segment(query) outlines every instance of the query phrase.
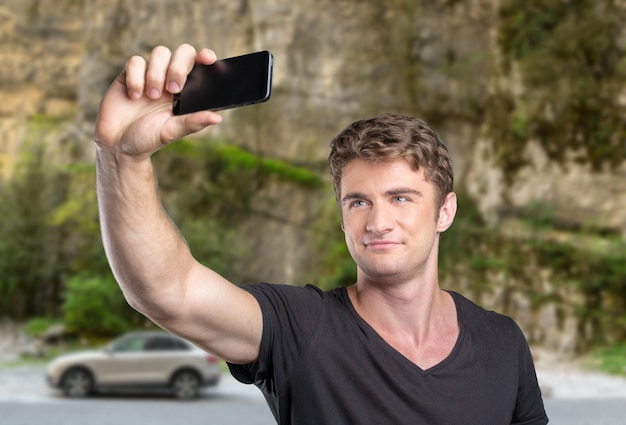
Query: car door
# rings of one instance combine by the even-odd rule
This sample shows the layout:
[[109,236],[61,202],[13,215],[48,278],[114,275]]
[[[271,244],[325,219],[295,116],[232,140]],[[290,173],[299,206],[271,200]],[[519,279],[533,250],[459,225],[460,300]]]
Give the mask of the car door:
[[113,342],[106,350],[106,355],[93,367],[99,385],[142,385],[149,382],[148,374],[149,376],[151,366],[147,363],[144,357],[144,348],[147,340],[147,336],[142,334],[131,334]]
[[180,339],[171,335],[164,334],[162,335],[152,335],[146,342],[144,349],[144,357],[145,363],[150,365],[149,369],[145,371],[145,379],[150,382],[161,383],[168,382],[175,370],[188,363],[186,358],[190,349],[191,348]]

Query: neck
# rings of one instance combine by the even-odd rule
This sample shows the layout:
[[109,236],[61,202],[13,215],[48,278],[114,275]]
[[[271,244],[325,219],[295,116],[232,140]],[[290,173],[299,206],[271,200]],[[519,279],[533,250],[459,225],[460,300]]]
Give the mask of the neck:
[[451,296],[434,285],[414,291],[383,291],[366,286],[362,288],[357,284],[347,289],[350,299],[357,313],[390,345],[415,364],[425,370],[439,363],[449,355],[455,344],[460,331],[454,302]]
[[374,284],[366,279],[361,279],[347,291],[358,314],[379,332],[389,334],[410,336],[416,339],[425,339],[450,318],[451,310],[454,306],[450,295],[440,290],[437,279],[435,278],[420,282],[409,282],[393,285],[389,284],[381,285]]

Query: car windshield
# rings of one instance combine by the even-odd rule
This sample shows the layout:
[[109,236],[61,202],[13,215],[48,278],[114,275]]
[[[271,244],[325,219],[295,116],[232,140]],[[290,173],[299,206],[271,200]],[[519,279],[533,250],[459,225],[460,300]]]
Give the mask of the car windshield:
[[175,351],[189,350],[190,347],[181,340],[177,338],[173,338],[168,336],[154,336],[147,341],[144,348],[147,351],[168,351],[177,350]]
[[150,336],[144,335],[128,335],[111,343],[110,350],[114,352],[128,352],[151,351],[179,351],[190,350],[190,346],[186,344],[181,339],[172,337],[165,335],[154,335]]
[[141,336],[128,336],[115,341],[111,345],[112,351],[117,352],[135,352],[142,351],[144,347],[145,342],[145,338]]

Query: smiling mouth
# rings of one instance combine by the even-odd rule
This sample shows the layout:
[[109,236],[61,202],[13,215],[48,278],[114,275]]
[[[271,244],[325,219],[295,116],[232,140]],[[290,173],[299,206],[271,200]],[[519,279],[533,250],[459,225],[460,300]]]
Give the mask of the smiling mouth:
[[367,241],[363,244],[367,247],[373,249],[379,249],[377,250],[387,249],[392,247],[398,245],[398,243],[393,241],[383,240],[375,240],[373,241]]

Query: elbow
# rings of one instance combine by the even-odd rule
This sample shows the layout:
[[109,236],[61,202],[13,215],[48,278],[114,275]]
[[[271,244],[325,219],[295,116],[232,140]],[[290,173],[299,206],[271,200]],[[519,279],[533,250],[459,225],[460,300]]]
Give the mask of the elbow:
[[124,297],[129,306],[136,311],[149,319],[153,322],[161,326],[171,322],[177,318],[176,302],[171,302],[176,299],[171,296],[166,296],[154,294],[145,291],[133,291],[123,290]]
[[145,313],[143,305],[139,297],[132,296],[125,293],[124,292],[124,296],[127,303],[131,308],[140,313],[143,314]]

